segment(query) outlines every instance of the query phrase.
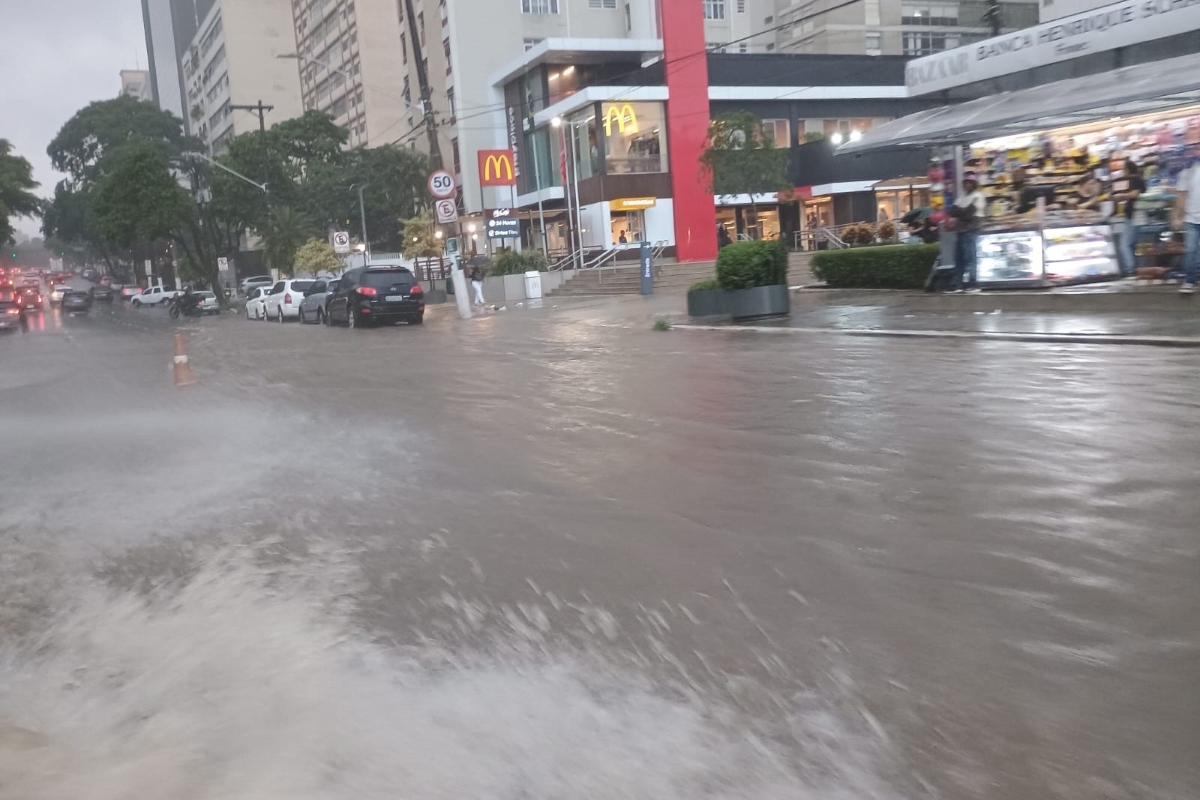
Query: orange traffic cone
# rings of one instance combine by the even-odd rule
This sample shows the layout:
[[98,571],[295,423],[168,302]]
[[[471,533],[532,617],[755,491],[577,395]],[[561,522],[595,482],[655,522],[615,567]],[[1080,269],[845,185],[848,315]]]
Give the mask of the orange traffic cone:
[[186,352],[183,333],[178,331],[174,335],[174,382],[176,386],[185,386],[194,384],[196,380],[190,366],[188,356]]

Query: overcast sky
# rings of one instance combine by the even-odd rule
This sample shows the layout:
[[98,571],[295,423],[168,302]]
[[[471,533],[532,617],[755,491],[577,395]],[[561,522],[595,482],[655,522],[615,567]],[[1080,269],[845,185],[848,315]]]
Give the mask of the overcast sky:
[[[120,69],[147,68],[140,0],[0,0],[0,96],[0,137],[12,141],[15,152],[31,161],[39,194],[50,196],[60,176],[53,171],[45,151],[51,139],[74,112],[91,101],[115,97],[120,92]],[[41,221],[16,219],[16,229],[31,235],[38,234]]]

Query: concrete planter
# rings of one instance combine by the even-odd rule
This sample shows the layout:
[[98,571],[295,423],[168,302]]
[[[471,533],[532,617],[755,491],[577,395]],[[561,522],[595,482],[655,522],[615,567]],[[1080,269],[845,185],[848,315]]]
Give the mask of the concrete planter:
[[729,312],[734,320],[749,319],[772,316],[785,316],[790,314],[791,296],[788,286],[781,284],[769,286],[762,286],[728,292],[729,302]]
[[721,289],[693,291],[687,292],[687,311],[689,316],[700,317],[726,315],[730,314],[729,292]]

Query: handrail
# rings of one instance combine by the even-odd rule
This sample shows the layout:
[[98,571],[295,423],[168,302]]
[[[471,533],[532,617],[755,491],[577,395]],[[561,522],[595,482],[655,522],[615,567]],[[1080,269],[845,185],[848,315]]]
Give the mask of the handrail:
[[820,227],[816,231],[838,249],[845,248],[849,246],[846,242],[839,237],[828,227]]
[[613,248],[601,251],[591,262],[584,262],[582,269],[594,269],[602,266],[607,261],[615,259],[619,249]]

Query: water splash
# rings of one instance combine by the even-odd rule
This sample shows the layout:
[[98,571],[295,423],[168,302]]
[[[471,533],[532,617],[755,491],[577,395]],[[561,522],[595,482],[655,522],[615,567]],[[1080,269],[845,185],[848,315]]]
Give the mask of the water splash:
[[[890,798],[873,775],[830,768],[804,780],[779,743],[745,732],[735,712],[712,700],[664,695],[643,676],[611,665],[593,656],[453,653],[429,644],[400,651],[367,642],[353,633],[337,603],[314,601],[310,586],[294,592],[290,580],[257,567],[221,562],[140,593],[91,585],[51,618],[37,639],[4,653],[0,671],[0,800],[131,800],[148,796],[192,800],[329,800],[409,797],[514,800],[526,798],[721,798]],[[834,721],[821,717],[819,738],[839,738]]]

